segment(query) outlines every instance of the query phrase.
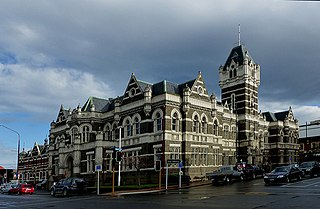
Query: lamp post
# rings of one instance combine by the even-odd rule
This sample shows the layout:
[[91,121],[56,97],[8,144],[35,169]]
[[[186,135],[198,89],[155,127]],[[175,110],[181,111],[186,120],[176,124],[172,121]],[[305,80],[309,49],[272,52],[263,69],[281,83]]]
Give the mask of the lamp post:
[[0,126],[9,130],[17,134],[18,136],[18,148],[16,149],[18,149],[17,153],[18,151],[17,156],[17,168],[16,172],[17,178],[18,180],[19,175],[18,177],[19,171],[19,161],[20,145],[20,134],[16,131],[4,125],[0,124]]

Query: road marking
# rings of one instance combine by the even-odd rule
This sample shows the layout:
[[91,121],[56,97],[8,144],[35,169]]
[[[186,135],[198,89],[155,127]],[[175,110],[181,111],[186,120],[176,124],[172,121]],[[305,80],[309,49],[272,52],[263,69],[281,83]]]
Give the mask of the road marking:
[[290,185],[290,184],[279,186],[282,187],[291,187],[300,188],[304,188],[315,185],[320,184],[320,182],[316,182],[314,183],[300,186],[296,185]]
[[268,195],[271,193],[265,192],[246,192],[245,195]]

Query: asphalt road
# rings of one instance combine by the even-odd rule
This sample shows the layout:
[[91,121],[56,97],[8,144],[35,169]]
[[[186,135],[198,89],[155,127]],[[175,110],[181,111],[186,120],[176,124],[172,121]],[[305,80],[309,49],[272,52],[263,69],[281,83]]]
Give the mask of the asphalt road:
[[161,208],[165,209],[186,208],[234,208],[239,209],[243,208],[247,209],[251,208],[258,209],[271,209],[276,208],[283,209],[287,208],[294,209],[299,208],[316,209],[320,208],[320,177],[318,177],[288,184],[269,186],[265,186],[262,179],[258,179],[251,181],[241,182],[223,186],[217,186],[207,185],[178,190],[171,190],[167,192],[158,192],[152,193],[117,196],[115,197],[102,195],[98,196],[94,195],[65,197],[53,197],[45,194],[23,195],[19,196],[15,195],[0,194],[0,208],[91,208],[95,209],[104,208],[112,208],[119,209],[126,208],[156,209]]

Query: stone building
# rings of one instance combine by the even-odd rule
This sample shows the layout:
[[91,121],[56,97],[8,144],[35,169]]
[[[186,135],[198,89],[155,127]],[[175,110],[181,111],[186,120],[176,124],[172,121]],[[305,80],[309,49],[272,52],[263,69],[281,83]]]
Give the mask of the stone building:
[[45,142],[42,146],[36,142],[35,143],[32,149],[25,151],[24,149],[23,151],[19,153],[19,178],[23,181],[29,182],[33,184],[39,183],[43,180],[47,179],[48,175],[48,144],[46,139]]
[[[114,147],[122,147],[123,157],[120,167],[122,181],[129,183],[135,175],[144,176],[144,181],[154,182],[158,174],[155,170],[155,162],[160,159],[164,168],[168,159],[182,160],[180,165],[184,174],[190,176],[192,180],[202,178],[208,173],[222,165],[233,164],[240,160],[255,164],[269,163],[274,164],[278,163],[273,154],[273,143],[292,144],[297,140],[282,141],[274,142],[273,137],[283,138],[285,131],[275,135],[268,132],[276,126],[278,130],[286,128],[286,118],[290,118],[289,122],[291,129],[288,137],[297,137],[292,131],[298,129],[297,121],[293,119],[292,111],[284,118],[279,118],[273,124],[266,115],[258,111],[258,89],[260,82],[260,66],[256,64],[243,44],[233,48],[224,66],[219,68],[221,93],[221,101],[218,101],[214,93],[209,93],[201,72],[192,80],[179,84],[172,83],[166,80],[153,84],[140,80],[132,73],[123,95],[113,99],[106,99],[90,97],[83,106],[68,110],[61,106],[57,119],[51,123],[49,149],[49,175],[53,178],[61,178],[65,176],[81,176],[92,180],[96,179],[95,165],[102,165],[102,182],[110,182],[112,167],[112,155]],[[177,175],[177,165],[170,165],[170,175]],[[296,156],[298,151],[293,147],[289,155]]]

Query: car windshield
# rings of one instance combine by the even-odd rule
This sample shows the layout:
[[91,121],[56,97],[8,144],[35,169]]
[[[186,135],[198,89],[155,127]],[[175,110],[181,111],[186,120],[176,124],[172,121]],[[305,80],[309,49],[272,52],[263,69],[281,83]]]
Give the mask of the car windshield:
[[301,164],[300,167],[303,167],[301,168],[305,167],[309,167],[313,166],[313,162],[305,162]]
[[272,173],[283,172],[287,172],[288,170],[288,168],[286,167],[279,167],[275,168],[272,172]]

